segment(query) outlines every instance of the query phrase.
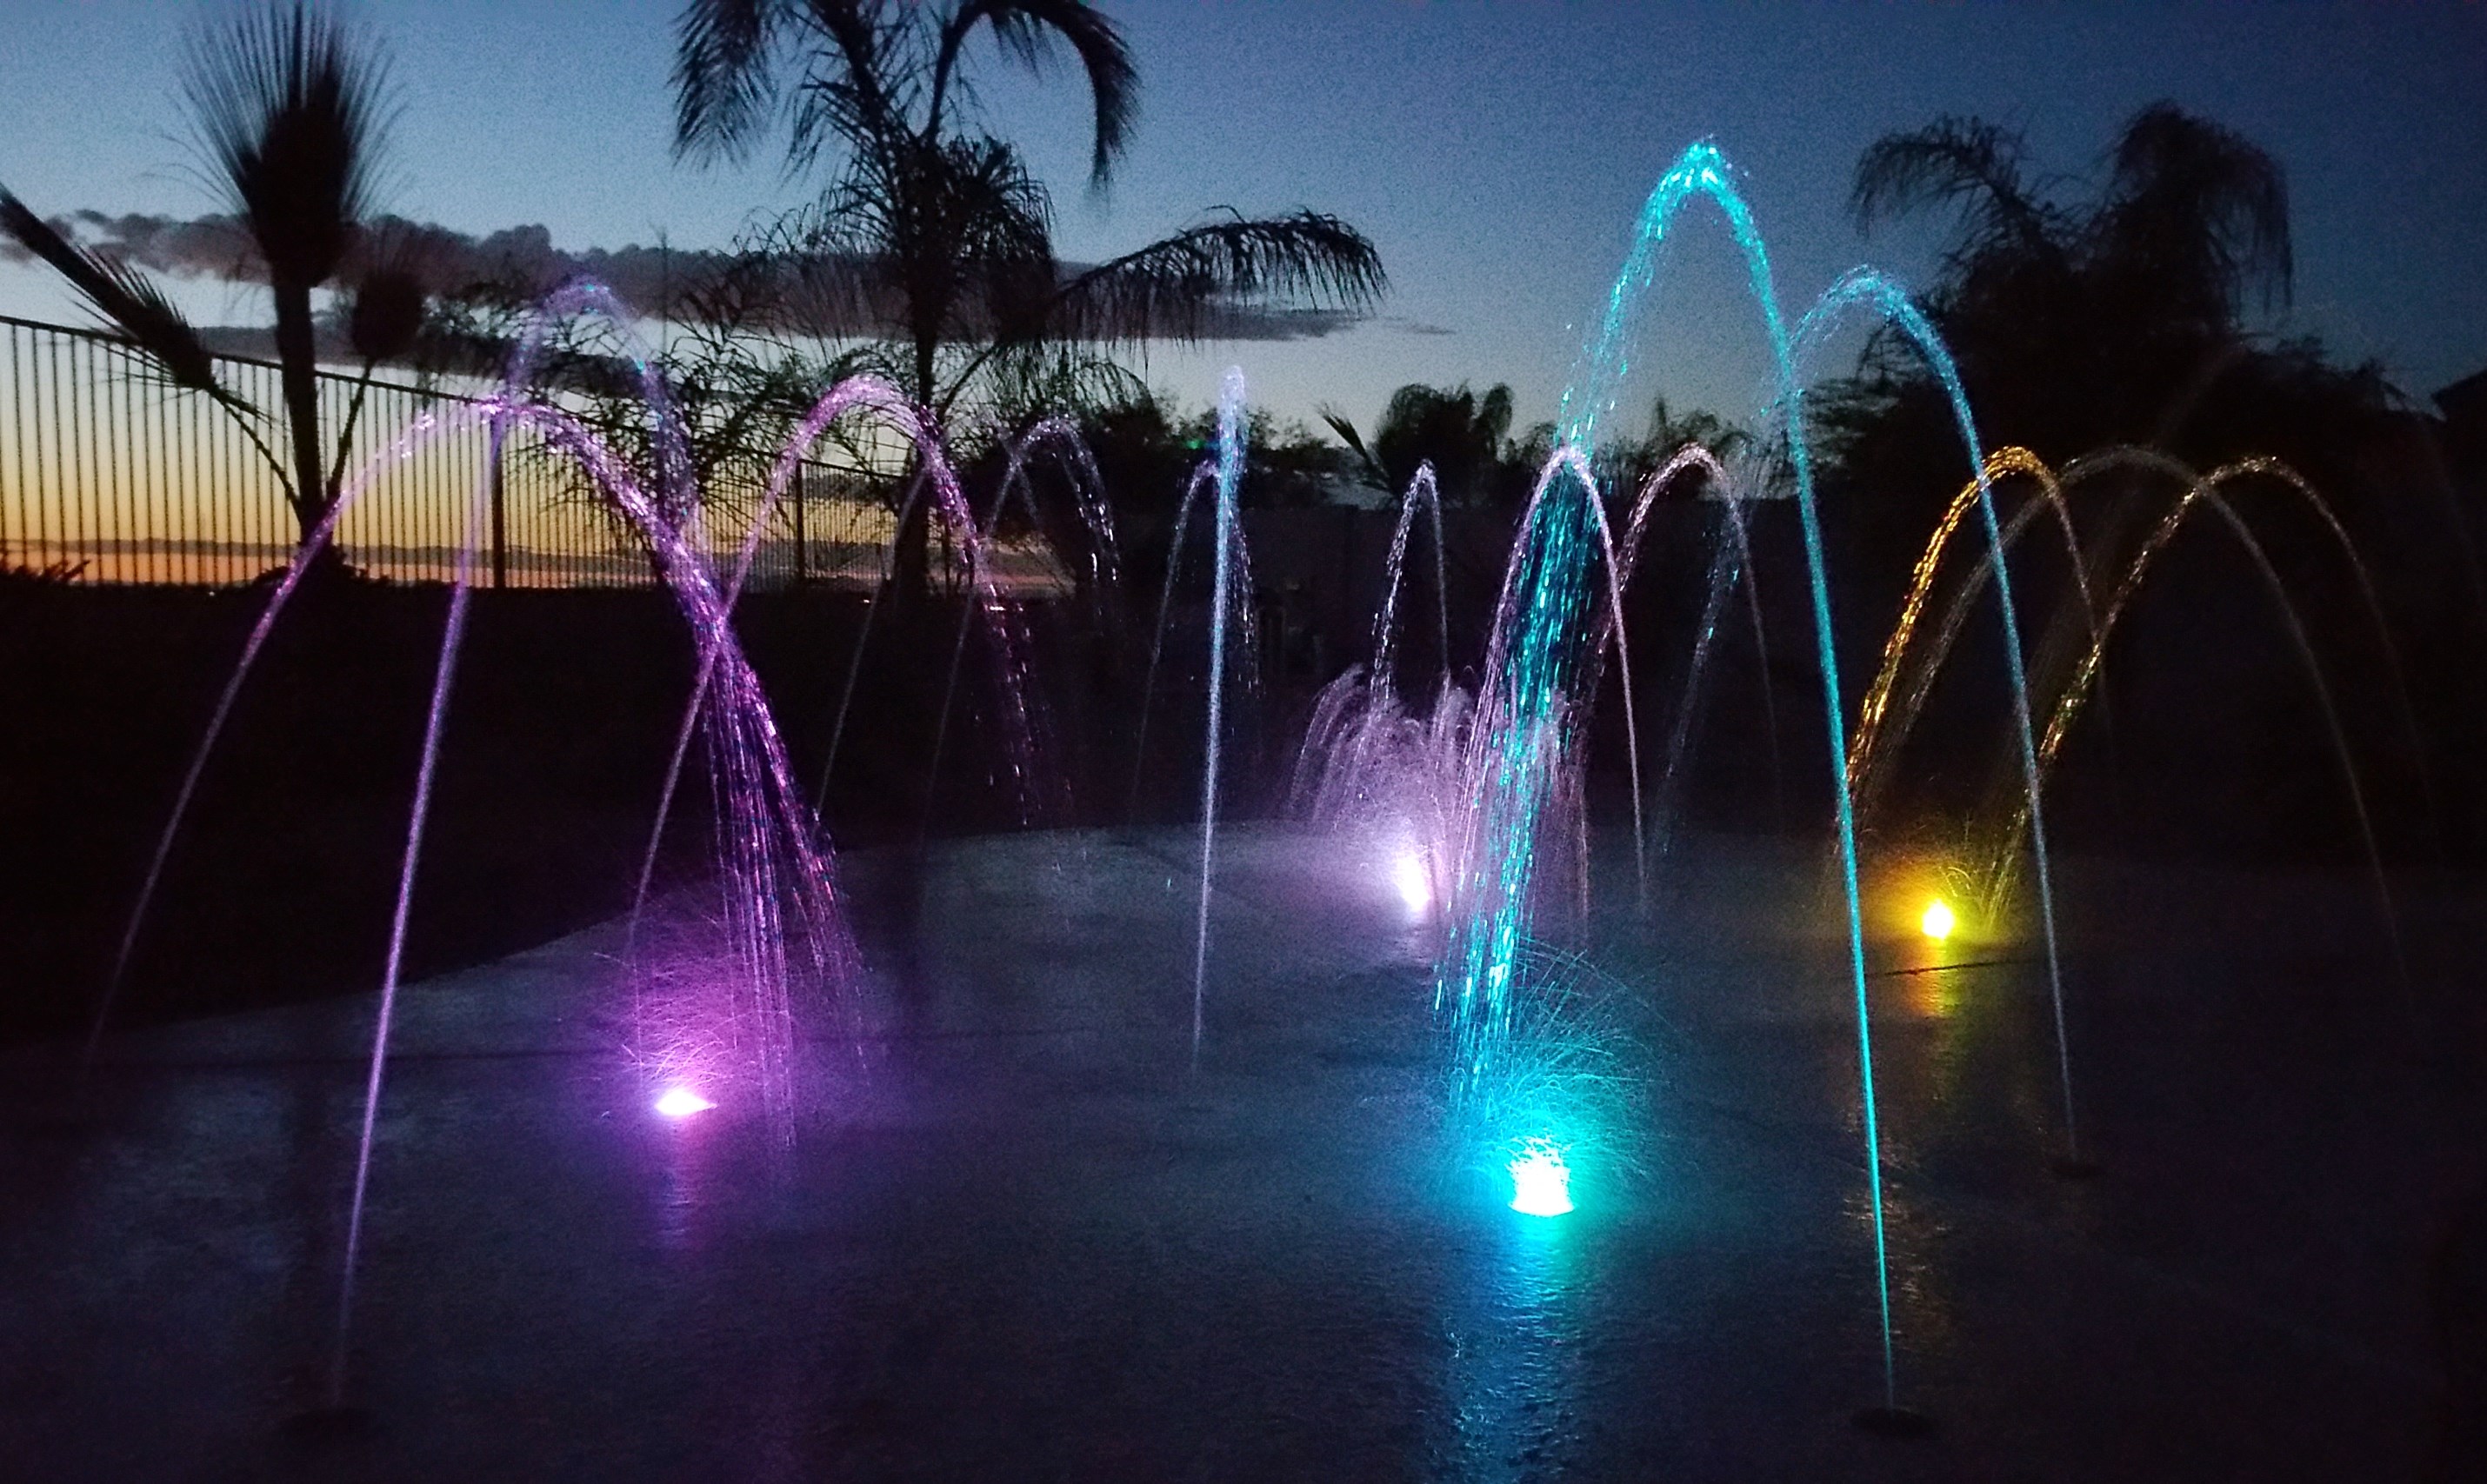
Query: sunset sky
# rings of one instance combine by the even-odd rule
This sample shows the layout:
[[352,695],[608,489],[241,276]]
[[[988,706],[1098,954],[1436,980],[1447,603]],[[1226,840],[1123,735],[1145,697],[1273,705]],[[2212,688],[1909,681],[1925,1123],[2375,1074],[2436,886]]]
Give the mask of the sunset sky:
[[[1243,364],[1260,400],[1292,416],[1329,404],[1364,422],[1404,380],[1511,382],[1524,422],[1551,415],[1645,190],[1684,144],[1713,135],[1741,168],[1793,309],[1858,261],[1923,281],[1939,236],[1932,225],[1859,238],[1844,211],[1858,152],[1880,133],[1959,111],[2025,127],[2041,160],[2071,174],[2089,170],[2121,120],[2160,97],[2221,120],[2271,149],[2288,168],[2297,228],[2297,303],[2272,329],[2320,334],[2342,358],[2377,357],[2417,396],[2487,364],[2487,6],[2082,10],[1988,7],[1767,8],[1442,4],[1259,5],[1137,0],[1107,6],[1132,41],[1146,92],[1136,146],[1108,196],[1085,191],[1084,95],[1067,72],[1041,86],[980,58],[987,123],[1023,145],[1056,194],[1059,249],[1089,260],[1137,245],[1220,204],[1254,212],[1306,205],[1346,216],[1379,242],[1395,290],[1374,322],[1319,340],[1158,351],[1149,376],[1187,402],[1207,402],[1224,363]],[[398,103],[388,209],[473,233],[541,222],[560,247],[723,244],[748,216],[805,198],[770,154],[742,168],[679,166],[670,155],[671,0],[363,0],[346,7],[393,51]],[[202,213],[214,203],[189,166],[174,82],[183,30],[202,8],[140,0],[12,0],[0,13],[12,123],[0,141],[0,181],[40,210]],[[1701,230],[1677,248],[1644,357],[1647,394],[1746,415],[1758,402],[1763,363],[1723,234]],[[0,312],[83,322],[43,272],[0,268]],[[260,320],[248,290],[197,282],[184,297],[208,321]]]

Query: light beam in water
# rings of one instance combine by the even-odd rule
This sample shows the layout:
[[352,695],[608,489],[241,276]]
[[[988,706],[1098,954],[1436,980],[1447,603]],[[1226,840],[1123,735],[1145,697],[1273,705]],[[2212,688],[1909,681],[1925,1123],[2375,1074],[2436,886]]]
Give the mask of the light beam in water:
[[665,1117],[679,1120],[714,1108],[717,1105],[690,1088],[679,1086],[666,1090],[656,1102],[653,1110]]
[[1432,903],[1431,874],[1423,853],[1412,847],[1402,847],[1392,857],[1390,867],[1392,884],[1411,914],[1421,915],[1428,911]]
[[1571,1174],[1560,1150],[1550,1140],[1539,1136],[1526,1141],[1520,1154],[1510,1162],[1509,1170],[1515,1190],[1510,1208],[1525,1215],[1549,1218],[1564,1215],[1576,1209],[1568,1191]]

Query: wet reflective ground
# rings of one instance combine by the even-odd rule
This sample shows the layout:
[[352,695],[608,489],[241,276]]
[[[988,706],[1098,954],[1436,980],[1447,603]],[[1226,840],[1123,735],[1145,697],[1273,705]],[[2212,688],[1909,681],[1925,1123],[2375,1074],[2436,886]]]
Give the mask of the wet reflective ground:
[[848,868],[881,984],[871,1045],[811,1044],[797,1077],[805,1113],[790,1153],[738,1102],[676,1122],[651,1112],[607,929],[409,993],[382,1117],[350,1373],[368,1432],[308,1439],[285,1427],[324,1381],[371,1004],[358,999],[154,1030],[112,1044],[86,1112],[71,1111],[55,1050],[12,1053],[0,1153],[0,1472],[30,1478],[1124,1479],[2325,1479],[2415,1477],[2440,1398],[2422,1278],[2429,1225],[2486,1166],[2480,1085],[2482,893],[2471,882],[2403,883],[2412,983],[2404,989],[2357,880],[2068,866],[2067,979],[2083,1142],[2107,1172],[2087,1183],[2050,1174],[2062,1125],[2042,974],[2010,932],[1970,930],[1940,946],[1912,933],[1921,895],[1902,874],[1880,883],[1873,952],[1901,1400],[1939,1422],[1931,1440],[1875,1439],[1848,1419],[1883,1398],[1850,1002],[1817,856],[1788,843],[1688,843],[1633,910],[1627,855],[1593,867],[1607,908],[1568,933],[1623,994],[1655,1087],[1648,1172],[1625,1184],[1584,1169],[1575,1215],[1532,1219],[1441,1171],[1428,1012],[1430,941],[1380,864],[1338,843],[1243,829],[1223,836],[1206,1050],[1188,1073],[1192,888],[1182,836],[1022,836],[935,848],[910,907],[868,857]]

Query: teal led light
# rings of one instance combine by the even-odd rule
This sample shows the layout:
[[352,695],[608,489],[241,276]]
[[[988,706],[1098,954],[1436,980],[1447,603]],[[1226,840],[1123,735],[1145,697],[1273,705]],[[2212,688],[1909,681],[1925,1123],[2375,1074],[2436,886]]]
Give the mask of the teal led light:
[[1510,1209],[1529,1216],[1551,1218],[1567,1214],[1575,1209],[1570,1193],[1571,1172],[1560,1149],[1545,1137],[1528,1138],[1508,1166],[1514,1189]]

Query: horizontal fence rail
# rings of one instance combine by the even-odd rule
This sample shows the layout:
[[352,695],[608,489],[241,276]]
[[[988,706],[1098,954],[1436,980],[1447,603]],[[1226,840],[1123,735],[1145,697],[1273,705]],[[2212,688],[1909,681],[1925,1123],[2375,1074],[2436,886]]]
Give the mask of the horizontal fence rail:
[[[299,535],[281,484],[239,421],[206,397],[172,386],[149,370],[126,342],[107,333],[0,317],[0,572],[95,583],[225,586],[248,583],[289,560]],[[318,376],[323,442],[333,459],[339,429],[353,429],[344,470],[349,482],[370,463],[369,488],[340,520],[335,538],[348,562],[370,577],[405,582],[453,581],[478,480],[490,481],[486,529],[476,533],[475,582],[495,587],[575,588],[652,585],[655,574],[643,546],[577,467],[522,428],[506,441],[495,468],[489,431],[477,421],[454,420],[397,459],[372,463],[425,415],[478,402],[466,392],[323,370]],[[759,591],[809,584],[869,592],[889,574],[894,480],[886,474],[807,461],[757,549],[749,585]],[[706,484],[702,523],[713,560],[730,570],[747,538],[775,454],[758,449],[722,460]],[[269,413],[253,431],[278,460],[289,460],[277,366],[255,358],[217,355],[220,378],[245,402]],[[1027,596],[1062,588],[1063,568],[1034,544],[1005,544],[993,565],[1005,588]],[[946,543],[935,543],[936,563],[956,561]]]

